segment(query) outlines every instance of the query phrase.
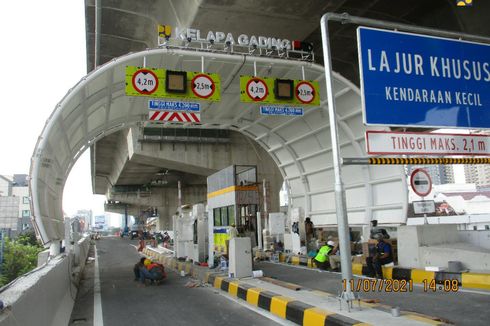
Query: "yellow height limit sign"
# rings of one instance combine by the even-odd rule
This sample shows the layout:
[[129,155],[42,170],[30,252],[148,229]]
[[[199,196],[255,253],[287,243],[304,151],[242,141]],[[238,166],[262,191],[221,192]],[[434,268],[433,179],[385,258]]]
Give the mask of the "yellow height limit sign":
[[291,87],[291,95],[288,99],[283,96],[277,96],[282,92],[280,92],[274,88],[278,85],[275,78],[247,76],[240,76],[240,98],[241,102],[250,103],[258,103],[300,105],[309,105],[316,106],[320,105],[319,83],[315,81],[297,80],[286,80],[290,82],[290,86],[286,83],[281,83],[282,87]]
[[183,74],[185,78],[182,77],[181,81],[185,83],[185,87],[180,87],[181,91],[176,92],[172,91],[172,87],[167,87],[166,70],[161,68],[148,68],[132,66],[126,66],[126,84],[125,93],[129,96],[145,96],[163,98],[189,99],[198,100],[220,101],[220,80],[219,75],[215,74],[196,72],[179,72],[179,74]]

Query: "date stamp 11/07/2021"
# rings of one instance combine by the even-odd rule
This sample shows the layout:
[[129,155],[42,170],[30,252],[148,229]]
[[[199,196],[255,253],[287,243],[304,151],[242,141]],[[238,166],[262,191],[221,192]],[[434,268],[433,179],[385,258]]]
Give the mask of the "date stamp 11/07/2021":
[[[381,279],[373,279],[364,278],[358,279],[342,280],[342,287],[344,291],[349,287],[352,291],[361,292],[413,292],[413,280]],[[458,292],[460,285],[458,279],[444,280],[440,283],[437,283],[435,279],[430,280],[424,279],[421,284],[424,292]]]

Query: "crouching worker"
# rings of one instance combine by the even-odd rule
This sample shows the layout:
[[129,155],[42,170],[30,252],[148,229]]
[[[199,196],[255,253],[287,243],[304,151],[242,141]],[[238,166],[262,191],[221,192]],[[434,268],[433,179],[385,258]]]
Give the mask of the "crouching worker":
[[[160,263],[153,262],[149,259],[143,259],[143,266],[139,268],[139,279],[142,284],[145,285],[147,279],[153,283],[160,284],[162,280],[166,278],[166,273],[165,273],[163,265],[159,264]],[[136,271],[135,274],[136,276]]]
[[329,262],[329,255],[335,245],[332,240],[327,242],[327,244],[323,243],[314,259],[315,264],[319,269],[326,270],[330,267]]
[[368,275],[383,279],[383,274],[382,267],[393,267],[393,257],[392,248],[389,243],[384,241],[384,236],[380,233],[378,233],[373,236],[377,240],[376,249],[374,256],[366,258],[366,262],[368,269]]

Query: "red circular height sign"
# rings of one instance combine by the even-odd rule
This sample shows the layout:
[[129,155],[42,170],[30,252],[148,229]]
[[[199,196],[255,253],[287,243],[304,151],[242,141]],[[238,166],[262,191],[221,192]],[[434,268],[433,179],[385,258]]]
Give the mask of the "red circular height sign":
[[267,97],[269,93],[268,88],[264,80],[263,80],[259,78],[253,78],[248,81],[248,82],[246,86],[246,92],[249,97],[254,101],[262,101]]
[[192,87],[192,91],[197,97],[204,98],[208,98],[214,94],[215,88],[216,88],[213,80],[208,76],[204,74],[198,74],[192,79],[191,83]]
[[296,89],[296,96],[298,100],[302,103],[307,104],[311,103],[315,98],[316,94],[314,88],[312,84],[306,81],[302,81],[297,84]]
[[158,86],[158,79],[156,75],[153,71],[146,69],[138,69],[133,75],[132,80],[132,84],[135,90],[139,93],[145,95],[149,95],[153,93],[157,90]]
[[420,196],[423,197],[427,196],[431,191],[432,187],[432,182],[430,176],[426,170],[425,169],[421,169],[420,168],[414,170],[411,175],[411,179],[410,180],[411,186],[415,193]]

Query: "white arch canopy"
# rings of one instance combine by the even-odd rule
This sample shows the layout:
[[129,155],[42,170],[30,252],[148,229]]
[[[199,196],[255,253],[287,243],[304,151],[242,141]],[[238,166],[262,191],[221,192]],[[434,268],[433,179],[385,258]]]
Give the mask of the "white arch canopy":
[[[64,237],[62,202],[64,184],[72,167],[81,154],[98,140],[115,131],[148,121],[147,97],[129,97],[125,95],[125,66],[141,66],[189,71],[201,71],[204,57],[204,71],[219,74],[221,79],[221,102],[203,103],[201,114],[202,125],[181,125],[182,128],[222,128],[238,131],[256,142],[268,152],[276,163],[288,186],[290,207],[302,207],[317,226],[336,225],[333,167],[323,67],[308,62],[233,54],[227,54],[178,49],[159,48],[131,54],[115,59],[90,73],[72,88],[59,103],[47,121],[36,145],[32,159],[30,187],[34,220],[38,232],[45,244]],[[349,224],[360,225],[368,223],[370,219],[376,218],[382,223],[401,224],[406,222],[406,205],[407,199],[405,178],[402,166],[344,166],[342,170],[346,193]],[[257,70],[257,75],[291,79],[302,79],[302,68],[307,80],[316,80],[320,82],[321,105],[317,107],[307,107],[303,116],[290,117],[260,116],[258,104],[240,103],[239,75],[254,75],[254,62]],[[364,135],[365,129],[362,122],[361,101],[357,87],[339,75],[335,73],[335,92],[341,155],[345,157],[365,157]],[[162,126],[176,128],[172,123]]]

